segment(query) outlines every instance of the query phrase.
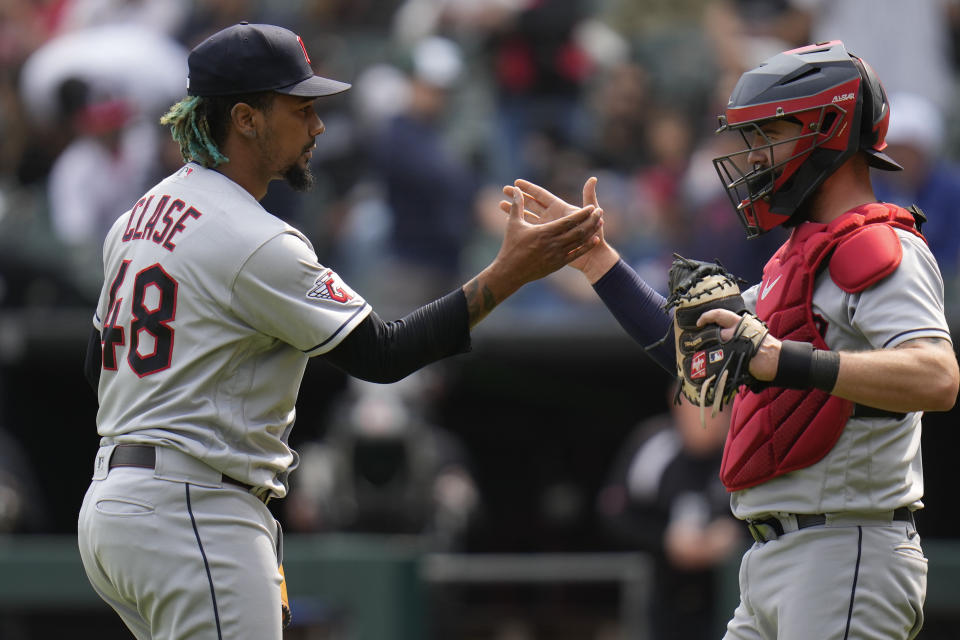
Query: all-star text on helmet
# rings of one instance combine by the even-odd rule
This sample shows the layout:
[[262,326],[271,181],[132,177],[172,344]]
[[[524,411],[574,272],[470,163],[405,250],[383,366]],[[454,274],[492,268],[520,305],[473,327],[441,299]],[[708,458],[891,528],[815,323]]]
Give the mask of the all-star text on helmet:
[[[839,167],[858,151],[866,152],[870,165],[884,170],[901,170],[901,166],[883,153],[890,112],[886,95],[877,76],[866,62],[847,51],[840,40],[803,47],[781,53],[742,75],[732,92],[725,114],[721,115],[719,132],[736,131],[744,137],[746,149],[713,159],[715,167],[749,238],[754,237],[789,221],[808,197]],[[777,119],[783,119],[800,125],[799,134],[787,140],[771,141],[760,129],[764,124]],[[748,162],[748,156],[760,149],[768,155],[769,163]],[[792,151],[786,154],[781,149],[792,147]]]

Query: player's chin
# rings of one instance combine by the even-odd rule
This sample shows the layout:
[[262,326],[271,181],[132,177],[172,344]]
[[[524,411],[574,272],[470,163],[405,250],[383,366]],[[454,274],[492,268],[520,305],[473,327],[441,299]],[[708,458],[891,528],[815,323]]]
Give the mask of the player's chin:
[[282,172],[282,177],[290,186],[293,190],[303,192],[308,191],[314,186],[314,177],[310,168],[309,164],[302,163],[298,160]]

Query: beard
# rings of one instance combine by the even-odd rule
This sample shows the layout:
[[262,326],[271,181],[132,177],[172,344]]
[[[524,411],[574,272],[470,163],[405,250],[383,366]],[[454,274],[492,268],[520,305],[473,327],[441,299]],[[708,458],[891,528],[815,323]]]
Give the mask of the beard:
[[294,190],[300,192],[305,192],[310,190],[314,184],[314,177],[309,165],[301,167],[296,161],[282,172],[282,177],[290,186]]
[[[302,158],[298,157],[279,172],[280,177],[294,190],[300,192],[309,191],[314,185],[314,178],[308,160],[302,167],[300,163]],[[258,138],[258,142],[261,153],[271,164],[275,162],[279,163],[281,157],[279,151],[273,143],[273,130],[269,129],[265,135]],[[312,139],[309,144],[303,147],[302,153],[306,153],[314,147],[314,142]]]

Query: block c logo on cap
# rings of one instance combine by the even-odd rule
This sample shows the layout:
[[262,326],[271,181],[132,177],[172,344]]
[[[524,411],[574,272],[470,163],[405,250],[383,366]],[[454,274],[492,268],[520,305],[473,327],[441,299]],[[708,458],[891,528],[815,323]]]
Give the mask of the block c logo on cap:
[[307,64],[312,64],[306,49],[304,43],[299,35],[297,35],[297,39],[300,45],[306,60]]

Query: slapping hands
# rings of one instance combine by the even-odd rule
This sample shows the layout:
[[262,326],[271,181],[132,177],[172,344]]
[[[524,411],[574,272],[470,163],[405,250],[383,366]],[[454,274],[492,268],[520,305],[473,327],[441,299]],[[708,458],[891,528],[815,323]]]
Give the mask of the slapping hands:
[[[513,186],[505,186],[503,192],[510,200],[500,201],[500,208],[508,214],[513,205],[513,196],[516,191],[521,191],[524,197],[524,218],[529,222],[540,225],[560,220],[587,207],[593,207],[602,213],[597,196],[597,178],[591,176],[584,184],[582,192],[582,207],[571,204],[542,187],[526,180],[520,179],[516,180]],[[594,282],[619,259],[619,255],[607,244],[601,227],[596,235],[597,241],[567,263],[584,273],[590,282]]]
[[[540,197],[544,198],[545,204],[532,197],[528,199],[524,191],[519,188],[507,186],[503,190],[511,199],[507,202],[501,202],[501,206],[509,215],[502,245],[495,262],[514,275],[520,284],[543,278],[556,270],[581,258],[600,243],[602,236],[602,212],[594,203],[581,207],[575,207],[530,183],[524,183],[535,190],[541,191]],[[548,202],[544,194],[552,197]]]

